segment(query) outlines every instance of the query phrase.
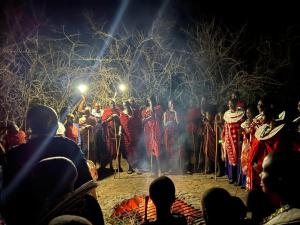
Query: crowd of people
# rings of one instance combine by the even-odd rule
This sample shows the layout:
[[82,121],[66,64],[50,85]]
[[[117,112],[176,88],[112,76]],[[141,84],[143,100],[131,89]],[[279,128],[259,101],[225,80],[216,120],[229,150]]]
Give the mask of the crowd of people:
[[[122,105],[117,105],[115,99],[111,100],[110,105],[103,109],[96,103],[88,107],[84,96],[75,112],[62,112],[59,119],[56,112],[51,108],[43,105],[34,105],[27,111],[26,122],[30,132],[24,132],[13,122],[9,122],[1,131],[1,153],[0,158],[1,212],[7,224],[48,224],[52,219],[65,215],[74,215],[85,218],[92,224],[104,224],[101,210],[94,193],[98,176],[108,170],[122,172],[121,157],[127,160],[129,174],[136,172],[140,174],[146,170],[152,172],[157,179],[150,187],[150,196],[154,203],[157,201],[157,219],[155,224],[165,224],[168,220],[172,224],[186,224],[186,220],[180,216],[171,215],[170,208],[174,200],[175,187],[170,179],[162,174],[203,173],[213,173],[217,176],[227,175],[229,183],[245,188],[250,191],[246,207],[242,201],[221,188],[214,188],[204,193],[202,200],[203,215],[207,224],[219,224],[227,218],[230,224],[256,224],[264,222],[270,224],[277,220],[287,220],[299,222],[299,185],[296,181],[299,168],[300,134],[299,130],[300,122],[299,117],[293,120],[288,117],[286,112],[277,113],[272,102],[266,96],[259,99],[257,106],[258,113],[255,117],[255,109],[239,99],[238,93],[234,93],[228,100],[227,110],[219,109],[202,98],[199,108],[191,102],[185,110],[179,109],[173,100],[169,99],[166,107],[158,103],[154,96],[148,97],[144,107],[139,107],[133,98],[124,101]],[[247,211],[252,213],[251,220],[245,220]],[[300,113],[300,100],[297,108]],[[164,203],[163,198],[168,198]],[[166,194],[163,194],[166,186]],[[113,162],[117,162],[116,167]]]

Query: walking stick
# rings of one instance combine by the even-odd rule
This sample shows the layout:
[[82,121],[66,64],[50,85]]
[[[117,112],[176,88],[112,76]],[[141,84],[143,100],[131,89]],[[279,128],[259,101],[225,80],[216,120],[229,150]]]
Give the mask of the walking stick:
[[121,128],[119,125],[119,139],[116,140],[118,140],[117,151],[118,168],[118,175],[120,179],[120,165],[121,167],[120,163],[121,159],[120,151],[121,137],[121,131],[122,133]]
[[216,136],[215,141],[215,180],[217,180],[217,165],[218,149],[218,130],[217,121],[214,122],[215,138]]
[[120,174],[119,173],[119,161],[118,157],[119,157],[118,153],[119,155],[118,150],[118,141],[116,132],[116,128],[115,121],[113,121],[114,125],[114,130],[115,142],[115,146],[117,153],[116,151],[117,155],[116,157],[117,163],[117,168],[114,172],[114,178],[116,178],[116,173]]
[[194,153],[193,151],[194,156],[193,154],[194,158],[194,163],[193,161],[194,167],[194,173],[196,170],[196,151],[195,146],[194,131],[194,124],[192,124],[192,135],[193,149]]
[[208,156],[207,158],[208,148],[208,131],[209,127],[207,126],[209,126],[207,123],[206,129],[206,133],[205,148],[205,167],[204,172],[206,175],[207,171],[207,164]]

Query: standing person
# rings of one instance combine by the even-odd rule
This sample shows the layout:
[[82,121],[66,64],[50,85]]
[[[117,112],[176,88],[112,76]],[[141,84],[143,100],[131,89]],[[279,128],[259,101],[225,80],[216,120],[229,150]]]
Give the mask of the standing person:
[[162,114],[163,114],[161,106],[157,104],[156,100],[154,96],[150,96],[152,97],[147,98],[147,105],[145,109],[143,110],[142,115],[142,120],[144,127],[144,131],[145,143],[147,152],[147,156],[150,157],[150,162],[152,168],[152,157],[154,157],[155,158],[156,166],[157,167],[155,172],[158,176],[161,172],[160,167],[159,157],[161,152],[161,146],[160,148],[161,140],[161,130]]
[[124,109],[120,114],[120,121],[122,129],[122,136],[124,143],[126,157],[128,164],[128,169],[127,173],[130,174],[134,172],[134,168],[136,168],[137,164],[137,150],[139,139],[135,130],[137,126],[138,123],[140,123],[139,119],[133,111],[129,102],[130,101],[125,101],[123,104]]
[[28,205],[32,196],[31,184],[28,178],[31,170],[41,159],[49,157],[62,156],[71,160],[75,165],[77,169],[78,175],[75,181],[75,189],[88,181],[92,180],[86,161],[80,149],[74,142],[69,139],[64,137],[54,136],[58,127],[58,118],[56,113],[52,108],[42,105],[34,105],[28,110],[27,117],[27,124],[32,132],[31,136],[27,143],[13,148],[5,154],[5,163],[3,169],[3,189],[1,193],[1,197],[3,208],[1,210],[5,219],[8,224],[30,224],[30,221],[24,221],[28,214],[30,214],[31,209]]
[[107,149],[109,153],[108,158],[109,156],[108,162],[109,160],[110,168],[113,172],[115,170],[114,169],[112,161],[117,158],[117,162],[119,171],[122,172],[121,163],[120,145],[121,143],[121,132],[120,113],[118,109],[116,107],[115,101],[111,99],[110,106],[111,107],[105,108],[102,117],[102,121],[103,135],[106,146]]
[[242,188],[246,188],[249,189],[249,180],[248,163],[248,159],[249,153],[251,149],[252,142],[254,135],[255,131],[255,127],[253,127],[254,109],[250,107],[249,106],[246,110],[246,115],[247,119],[241,124],[243,139],[242,147],[241,160],[241,166],[243,175],[242,178]]
[[142,165],[139,165],[140,161],[143,161],[140,159],[144,158],[145,151],[143,151],[144,149],[144,141],[142,137],[143,133],[142,115],[142,111],[138,105],[133,97],[132,97],[128,99],[128,101],[130,104],[131,108],[133,112],[133,117],[137,119],[135,119],[134,128],[134,136],[136,137],[137,145],[137,155],[136,153],[137,161],[137,167],[139,167],[135,169],[137,173],[139,173],[141,172],[137,169]]
[[250,189],[260,188],[260,184],[261,180],[259,175],[262,171],[262,164],[265,157],[270,153],[279,149],[282,140],[281,135],[285,132],[282,132],[285,125],[282,121],[278,124],[273,116],[273,112],[269,109],[265,109],[263,112],[263,125],[256,129],[255,134],[248,157],[249,162],[248,163],[249,173],[249,177]]
[[202,151],[200,151],[201,147],[201,142],[202,116],[201,111],[202,110],[197,107],[195,107],[194,102],[190,99],[188,108],[186,112],[185,123],[186,121],[186,135],[187,133],[185,148],[187,162],[187,166],[186,171],[190,174],[199,170],[199,172],[203,172],[204,166],[204,156]]
[[65,125],[65,130],[66,128],[65,135],[65,136],[72,140],[79,146],[81,146],[81,140],[79,124],[75,123],[74,122],[74,115],[72,114],[67,114],[67,121]]
[[204,168],[206,173],[211,173],[214,171],[215,165],[216,144],[216,131],[214,126],[214,122],[215,114],[216,114],[212,108],[213,107],[208,107],[206,112],[205,113],[205,117],[203,125],[203,149],[205,157],[205,168]]
[[86,107],[84,111],[84,113],[80,119],[79,117],[79,123],[81,136],[82,148],[85,153],[87,158],[90,159],[95,162],[96,161],[95,146],[95,131],[97,123],[97,118],[91,114],[91,109],[90,107]]
[[101,117],[103,113],[103,111],[105,110],[101,109],[101,107],[100,103],[96,102],[93,102],[93,106],[92,109],[91,114],[97,118],[97,120],[101,119]]
[[215,117],[215,121],[214,119],[216,133],[218,142],[217,151],[217,177],[220,177],[225,175],[225,165],[226,155],[225,150],[222,143],[222,133],[224,125],[224,116],[223,112],[224,112],[223,106],[221,106],[218,108],[218,112],[216,116]]
[[235,183],[237,186],[239,182],[240,168],[241,145],[241,128],[240,126],[242,122],[244,115],[244,110],[237,108],[237,102],[232,99],[228,101],[228,108],[230,109],[225,112],[224,117],[225,124],[222,133],[222,140],[225,146],[224,146],[227,156],[226,158],[227,172],[229,183]]
[[172,170],[177,169],[179,165],[178,164],[179,155],[178,136],[178,120],[177,113],[174,108],[173,100],[170,99],[168,102],[168,110],[163,114],[164,134],[164,140],[166,155],[169,161],[168,162],[169,172],[172,172]]

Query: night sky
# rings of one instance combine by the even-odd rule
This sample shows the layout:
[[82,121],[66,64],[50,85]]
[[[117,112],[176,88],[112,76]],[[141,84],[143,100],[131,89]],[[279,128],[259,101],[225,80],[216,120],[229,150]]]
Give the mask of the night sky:
[[[196,0],[131,0],[122,19],[122,22],[139,29],[144,29],[153,21],[164,2],[168,2],[163,14],[164,19],[171,19],[181,26],[185,26],[192,22],[200,22],[207,18],[215,18],[222,23],[233,29],[238,29],[245,24],[252,34],[263,35],[277,35],[298,24],[300,18],[295,1],[258,1],[254,0],[236,1],[220,1],[212,0],[208,1]],[[34,0],[30,1],[26,0],[1,0],[1,17],[3,17],[3,11],[9,12],[13,9],[19,13],[22,12],[28,14],[28,18],[33,12],[39,15],[44,15],[51,23],[60,25],[64,24],[70,27],[80,29],[83,20],[82,18],[83,12],[87,11],[92,12],[99,21],[105,21],[109,24],[113,19],[122,0]]]

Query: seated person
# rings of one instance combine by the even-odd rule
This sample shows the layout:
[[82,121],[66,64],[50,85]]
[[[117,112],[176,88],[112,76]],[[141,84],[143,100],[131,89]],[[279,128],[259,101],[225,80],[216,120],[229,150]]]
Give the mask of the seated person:
[[83,217],[95,224],[101,225],[104,224],[102,212],[97,200],[87,193],[89,189],[85,190],[76,191],[81,188],[81,187],[74,191],[75,182],[78,175],[75,165],[72,161],[64,157],[50,157],[40,161],[31,173],[32,188],[34,193],[33,197],[35,204],[31,204],[37,206],[34,213],[37,224],[46,224],[53,218],[64,214],[75,215]]
[[222,188],[210,188],[204,192],[201,202],[203,214],[204,219],[207,225],[233,224],[236,225],[243,224],[247,221],[244,220],[246,213],[246,207],[243,202],[239,198],[231,196],[228,191]]
[[5,155],[5,162],[3,166],[3,189],[0,194],[1,196],[1,212],[7,224],[15,224],[13,225],[32,223],[24,220],[32,211],[28,204],[31,200],[32,187],[29,179],[30,173],[35,165],[41,160],[49,157],[62,156],[71,160],[76,167],[78,175],[75,181],[75,188],[79,187],[92,179],[87,164],[86,160],[78,146],[74,142],[67,138],[55,136],[58,126],[58,118],[56,112],[52,108],[42,105],[33,105],[28,111],[26,117],[27,124],[31,131],[31,135],[27,143],[16,146],[7,151]]
[[228,191],[222,188],[210,188],[204,192],[201,202],[203,214],[204,219],[207,225],[228,224],[232,221],[228,221],[228,203],[230,202],[231,196]]
[[165,176],[161,176],[156,179],[150,184],[149,191],[150,197],[154,204],[156,208],[156,220],[152,222],[145,221],[144,224],[161,225],[168,225],[166,224],[175,225],[186,225],[187,223],[185,217],[179,214],[172,214],[171,211],[171,207],[175,200],[175,187],[173,181],[169,178]]
[[288,150],[280,151],[273,152],[266,156],[263,162],[263,170],[261,174],[261,185],[263,190],[269,197],[273,206],[277,209],[274,213],[265,219],[264,224],[268,225],[279,224],[300,224],[300,196],[299,192],[300,188],[300,184],[297,180],[299,176],[300,166],[300,152]]

